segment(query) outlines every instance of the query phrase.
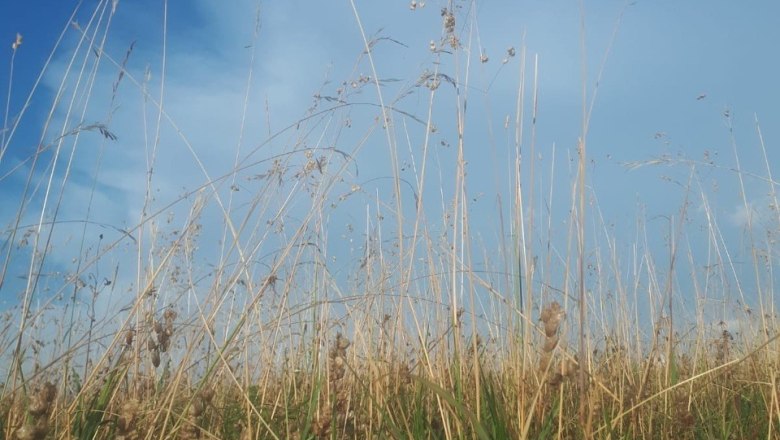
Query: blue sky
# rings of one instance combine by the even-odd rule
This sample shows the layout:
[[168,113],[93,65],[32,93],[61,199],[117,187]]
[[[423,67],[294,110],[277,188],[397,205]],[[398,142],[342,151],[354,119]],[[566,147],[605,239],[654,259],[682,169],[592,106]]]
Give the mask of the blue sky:
[[[80,135],[59,220],[89,219],[103,226],[90,231],[86,244],[97,247],[94,236],[102,230],[116,240],[140,219],[157,119],[153,102],[144,99],[143,86],[157,100],[164,83],[164,106],[176,128],[163,119],[153,176],[153,207],[160,208],[234,167],[237,148],[241,158],[305,114],[316,93],[332,97],[342,83],[373,75],[365,57],[360,57],[364,44],[350,2],[172,2],[168,5],[166,71],[162,71],[163,6],[157,1],[118,2],[104,50],[120,63],[132,41],[136,42],[126,67],[138,84],[125,77],[112,101],[112,88],[119,70],[107,61],[97,69],[84,123],[106,122],[118,139],[109,143],[96,131]],[[773,174],[777,172],[780,117],[775,104],[780,101],[780,60],[775,56],[780,5],[773,1],[726,2],[637,1],[584,2],[587,90],[590,99],[607,50],[588,133],[588,182],[595,200],[589,217],[602,216],[628,259],[637,240],[637,218],[644,218],[654,238],[648,243],[660,260],[664,255],[665,216],[677,215],[685,196],[678,182],[688,182],[689,166],[650,166],[631,170],[626,164],[665,156],[679,161],[714,159],[721,168],[699,166],[697,176],[705,193],[735,260],[746,261],[744,225],[747,211],[753,211],[770,230],[778,224],[764,180],[745,179],[749,210],[744,208],[736,176],[734,150],[727,125],[730,120],[742,170],[767,177],[754,120],[758,117]],[[576,142],[581,133],[582,44],[580,3],[571,1],[493,1],[462,4],[456,31],[472,53],[469,67],[466,151],[474,240],[496,247],[496,194],[508,195],[513,129],[504,129],[505,118],[514,119],[521,49],[525,44],[528,88],[525,105],[530,109],[534,57],[538,57],[538,115],[534,143],[538,161],[536,209],[543,211],[555,146],[553,220],[559,234],[565,235]],[[0,195],[6,201],[0,219],[3,230],[12,225],[30,163],[18,165],[32,154],[68,61],[79,40],[79,32],[67,24],[76,2],[10,2],[0,19],[0,40],[3,50],[0,78],[5,103],[13,42],[17,31],[25,38],[14,59],[9,120],[18,115],[57,38],[66,27],[65,37],[0,161]],[[422,73],[440,62],[442,71],[454,76],[456,68],[465,76],[466,59],[431,54],[429,42],[441,39],[441,2],[430,1],[412,11],[408,2],[355,2],[365,33],[383,38],[372,52],[380,78],[397,80],[383,85],[383,99],[389,103],[413,86]],[[355,150],[378,111],[375,107],[356,105],[337,115],[352,120],[353,130],[335,137],[330,131],[323,142],[333,139],[344,151],[359,151],[357,183],[364,183],[365,198],[332,212],[330,237],[346,235],[346,224],[365,232],[366,203],[376,195],[390,201],[392,194],[387,146],[381,130],[371,133],[365,146]],[[451,182],[455,155],[454,94],[443,85],[432,116],[438,130],[432,141],[451,145],[435,149],[430,181]],[[85,250],[79,244],[83,225],[64,225],[56,229],[59,242],[49,264],[63,271]],[[219,209],[211,202],[205,209],[200,259],[205,266],[216,259],[202,248],[219,248],[220,232]],[[14,250],[2,300],[12,304],[21,285],[8,281],[24,274],[29,253]],[[362,251],[354,242],[332,239],[332,255],[341,257],[334,270],[347,274]],[[704,202],[693,195],[689,239],[703,261],[708,257],[700,227]],[[417,91],[397,101],[397,108],[425,120],[428,108],[427,94]],[[431,184],[425,196],[435,224],[453,188]],[[287,130],[248,158],[261,161],[301,139]],[[45,143],[74,128],[78,117],[65,123],[65,103],[59,103]],[[35,224],[42,201],[42,188],[34,196],[21,224]],[[180,226],[196,199],[193,195],[169,209]],[[85,2],[75,16],[84,30],[98,2]],[[351,102],[378,103],[376,90],[368,84]],[[402,143],[402,164],[421,159],[419,153]],[[35,185],[46,185],[46,168],[32,173]],[[67,161],[66,147],[55,174],[62,177]],[[129,258],[119,249],[105,267]],[[530,144],[530,125],[526,122],[525,155]],[[329,123],[325,120],[311,124],[315,133]],[[72,76],[66,83],[66,92],[78,88]],[[511,46],[518,54],[501,63]],[[411,138],[416,147],[420,141],[419,126]],[[241,126],[245,97],[247,108],[243,134]],[[407,166],[404,177],[413,182],[414,175]],[[260,28],[253,41],[258,9]],[[3,259],[10,234],[4,233]],[[133,271],[128,272],[124,283],[132,284]],[[479,63],[480,52],[488,56],[488,63]]]

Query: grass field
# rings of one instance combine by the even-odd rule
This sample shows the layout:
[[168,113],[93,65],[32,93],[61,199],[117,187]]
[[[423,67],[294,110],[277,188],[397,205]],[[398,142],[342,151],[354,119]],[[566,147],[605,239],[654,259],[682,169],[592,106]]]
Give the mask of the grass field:
[[[363,36],[354,69],[344,78],[327,81],[300,116],[260,136],[243,121],[219,153],[207,152],[181,126],[192,123],[168,113],[163,90],[133,68],[133,47],[115,52],[103,46],[110,32],[111,2],[97,2],[102,20],[70,27],[81,43],[54,51],[75,61],[58,71],[63,80],[53,98],[33,89],[30,101],[51,100],[51,114],[40,123],[40,146],[12,159],[18,128],[30,116],[5,109],[0,184],[13,198],[3,205],[2,295],[19,299],[4,309],[0,333],[0,437],[8,439],[162,439],[463,438],[736,439],[780,438],[780,345],[774,293],[778,198],[770,160],[758,127],[758,148],[745,154],[729,139],[737,165],[678,156],[640,158],[625,168],[681,177],[674,209],[665,213],[661,228],[637,211],[630,238],[613,232],[592,185],[587,133],[598,86],[586,84],[579,143],[559,150],[536,144],[539,60],[519,45],[489,61],[473,41],[474,19],[465,8],[441,9],[440,40],[430,42],[431,65],[389,92],[380,68],[382,49],[401,45],[397,39],[364,31],[357,9],[351,19]],[[748,258],[735,262],[705,181],[716,172],[721,186],[739,187],[747,211],[755,187],[773,209],[759,221],[748,221],[740,238]],[[105,166],[132,146],[112,119],[134,100],[142,103],[137,131],[145,133],[139,149],[137,201],[107,190],[124,177]],[[506,119],[466,108],[492,96],[472,91],[469,71],[489,62],[514,69],[513,111]],[[477,143],[467,128],[488,122],[503,130],[494,194],[482,194],[484,174],[473,172],[474,162],[491,156],[473,153]],[[114,198],[134,207],[121,220],[105,220],[103,206]],[[766,166],[761,174],[740,171],[740,154],[761,155]],[[184,183],[167,181],[160,171],[180,166],[194,169]],[[83,177],[71,166],[85,160],[94,175]],[[229,168],[213,168],[220,156],[231,157]],[[407,100],[416,100],[421,111],[409,112]],[[97,66],[113,73],[102,82]],[[101,98],[91,96],[99,88],[112,92]],[[240,80],[251,85],[252,66]]]

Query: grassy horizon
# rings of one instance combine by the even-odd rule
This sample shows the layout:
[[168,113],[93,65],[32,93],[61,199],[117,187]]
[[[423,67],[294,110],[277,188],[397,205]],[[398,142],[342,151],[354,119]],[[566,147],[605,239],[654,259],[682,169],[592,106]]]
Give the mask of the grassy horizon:
[[[358,6],[350,2],[362,40],[355,64],[344,78],[327,78],[298,117],[279,122],[267,101],[261,105],[265,126],[252,128],[253,74],[262,29],[256,24],[241,79],[239,123],[218,147],[190,135],[184,124],[209,124],[169,112],[165,40],[159,80],[134,67],[134,42],[118,53],[110,47],[112,2],[98,2],[92,22],[68,26],[78,44],[56,46],[52,54],[66,60],[53,98],[34,88],[27,99],[52,103],[40,129],[38,147],[16,156],[18,129],[33,116],[5,108],[0,160],[0,183],[14,199],[5,204],[0,291],[19,300],[4,311],[0,334],[0,438],[57,439],[464,438],[777,438],[780,427],[779,338],[774,292],[777,185],[758,122],[756,152],[739,149],[728,110],[723,113],[734,160],[661,155],[623,164],[630,171],[651,173],[680,191],[667,196],[679,202],[674,210],[648,218],[638,203],[632,239],[619,235],[602,210],[587,139],[603,72],[608,69],[611,40],[594,78],[581,74],[582,113],[579,141],[571,149],[537,145],[539,90],[538,58],[519,45],[491,60],[478,44],[477,18],[468,9],[449,4],[440,11],[440,39],[431,42],[429,64],[405,78],[385,78],[382,68],[395,62],[380,57],[405,45],[394,37],[364,30]],[[472,109],[500,92],[472,84],[471,71],[490,62],[516,71],[513,110],[504,117]],[[750,259],[738,260],[718,218],[711,181],[717,172],[717,185],[738,187],[747,217],[740,244]],[[117,130],[118,120],[135,112],[137,146]],[[761,175],[741,169],[742,154],[761,154],[766,168]],[[751,192],[760,193],[772,207],[765,216],[752,215]],[[469,129],[482,123],[504,130],[483,143]],[[488,167],[493,183],[471,170]],[[24,43],[12,47],[10,70]],[[104,206],[123,206],[122,213],[103,213]],[[208,105],[208,97],[194,97],[191,106]],[[181,181],[158,170],[181,171]],[[106,165],[112,160],[141,170]]]

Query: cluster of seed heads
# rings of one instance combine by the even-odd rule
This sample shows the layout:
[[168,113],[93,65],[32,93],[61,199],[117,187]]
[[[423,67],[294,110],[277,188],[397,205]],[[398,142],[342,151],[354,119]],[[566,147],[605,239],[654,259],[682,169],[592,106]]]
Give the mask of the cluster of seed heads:
[[716,355],[716,359],[718,363],[722,364],[728,361],[730,357],[731,346],[734,339],[732,334],[728,330],[724,329],[721,334],[720,338],[715,341]]
[[416,10],[416,9],[425,7],[425,1],[423,1],[411,0],[409,7],[410,7],[410,10]]
[[543,353],[551,353],[557,345],[559,339],[558,332],[560,324],[565,314],[558,302],[554,302],[543,308],[540,319],[543,324],[545,336]]
[[[545,336],[539,366],[541,371],[544,372],[549,368],[553,353],[559,342],[559,335],[560,325],[566,314],[558,302],[553,302],[542,309],[540,319],[543,324]],[[567,360],[564,364],[562,370],[551,373],[547,383],[554,386],[560,384],[564,378],[572,376],[576,370],[576,365],[573,361]]]
[[337,420],[340,425],[346,423],[348,415],[347,411],[348,395],[348,391],[343,380],[346,372],[346,363],[347,349],[352,343],[340,333],[337,333],[334,343],[328,353],[328,369],[329,373],[328,378],[331,392],[333,397],[329,401],[325,412],[326,416],[322,417],[315,423],[314,430],[318,437],[329,437],[332,420]]
[[139,410],[141,405],[139,400],[135,399],[129,399],[122,405],[116,425],[117,430],[116,435],[116,440],[135,440],[139,438],[139,434],[137,429],[139,416]]
[[211,403],[214,396],[214,390],[210,388],[205,388],[198,392],[194,397],[188,411],[188,421],[182,429],[181,439],[197,439],[201,437],[201,430],[199,427],[199,421],[203,415],[206,409]]
[[456,21],[454,14],[447,8],[443,8],[441,11],[441,15],[443,18],[443,24],[446,34],[450,34],[454,33],[455,29]]
[[154,338],[151,334],[147,341],[147,347],[150,351],[152,363],[156,369],[160,364],[160,352],[164,353],[167,352],[170,346],[171,337],[173,334],[173,324],[177,315],[175,311],[171,309],[167,309],[163,315],[163,321],[156,320],[153,325]]
[[345,367],[346,349],[351,345],[350,341],[341,335],[341,333],[337,333],[335,343],[331,348],[329,352],[330,369],[329,370],[329,379],[331,383],[335,382],[343,378],[345,374]]
[[20,440],[37,440],[46,438],[49,430],[49,426],[48,419],[51,412],[56,394],[56,386],[49,382],[45,382],[41,387],[34,392],[30,399],[27,410],[29,416],[25,425],[16,431],[16,438]]
[[[447,8],[443,8],[441,11],[441,15],[443,20],[443,26],[446,36],[445,40],[442,44],[448,44],[453,49],[457,49],[459,46],[459,40],[455,33],[456,19],[452,11]],[[435,51],[439,50],[433,40],[431,43],[431,50]]]

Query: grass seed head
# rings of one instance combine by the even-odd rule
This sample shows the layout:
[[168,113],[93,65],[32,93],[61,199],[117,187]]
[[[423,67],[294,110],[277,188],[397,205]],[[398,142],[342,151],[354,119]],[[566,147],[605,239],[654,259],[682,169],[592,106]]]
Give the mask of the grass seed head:
[[51,412],[56,394],[56,386],[47,381],[32,395],[27,410],[29,416],[28,423],[17,430],[15,434],[17,439],[22,440],[37,440],[46,438],[49,430],[49,426],[48,417]]
[[51,410],[51,406],[56,395],[56,388],[51,382],[46,382],[37,392],[32,398],[27,411],[34,417],[42,417],[48,415]]
[[135,334],[135,330],[133,329],[128,329],[125,334],[125,343],[127,347],[131,347],[134,339]]
[[543,309],[540,318],[544,325],[545,334],[547,337],[551,337],[557,333],[561,320],[565,317],[565,313],[558,302],[553,302]]
[[557,335],[553,335],[553,336],[545,338],[545,341],[543,346],[543,350],[546,352],[552,352],[557,345],[559,341],[559,337]]
[[152,363],[155,368],[159,367],[161,361],[160,356],[160,351],[155,347],[151,352],[151,359]]
[[49,430],[48,420],[41,418],[33,424],[27,425],[23,427],[16,431],[16,438],[19,440],[41,440],[45,439]]
[[118,435],[122,438],[129,438],[128,435],[135,429],[140,407],[140,403],[136,398],[128,400],[122,405],[117,423]]

